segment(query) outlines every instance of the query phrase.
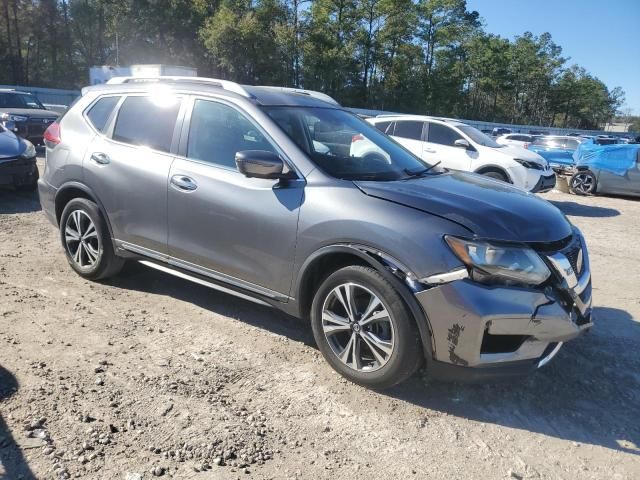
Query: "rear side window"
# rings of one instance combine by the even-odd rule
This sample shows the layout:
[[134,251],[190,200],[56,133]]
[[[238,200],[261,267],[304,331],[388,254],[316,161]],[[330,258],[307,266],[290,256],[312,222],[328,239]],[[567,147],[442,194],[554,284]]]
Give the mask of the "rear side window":
[[112,96],[110,97],[104,97],[100,99],[91,107],[87,113],[87,117],[93,126],[99,131],[104,133],[107,122],[113,110],[121,97],[119,96]]
[[146,146],[164,152],[169,152],[177,117],[181,103],[179,99],[162,97],[161,102],[154,98],[142,96],[127,97],[119,110],[112,139],[134,145]]
[[451,128],[447,126],[435,123],[430,123],[428,137],[429,135],[429,142],[448,146],[454,146],[455,141],[463,137]]
[[397,121],[394,132],[394,136],[409,139],[418,140],[422,140],[422,133],[424,122],[418,121]]
[[384,121],[386,122],[378,122],[374,124],[377,129],[384,133],[388,133],[387,130],[391,124],[393,122],[389,121]]

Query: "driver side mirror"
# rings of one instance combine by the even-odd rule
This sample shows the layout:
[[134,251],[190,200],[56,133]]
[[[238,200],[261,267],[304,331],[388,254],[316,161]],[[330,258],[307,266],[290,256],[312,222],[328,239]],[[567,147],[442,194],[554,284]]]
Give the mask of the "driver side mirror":
[[249,178],[277,179],[290,178],[290,173],[283,173],[284,167],[284,161],[276,154],[270,151],[258,150],[240,151],[235,153],[235,161],[239,172]]
[[458,139],[454,141],[454,146],[466,149],[470,149],[471,147],[470,143],[465,139]]

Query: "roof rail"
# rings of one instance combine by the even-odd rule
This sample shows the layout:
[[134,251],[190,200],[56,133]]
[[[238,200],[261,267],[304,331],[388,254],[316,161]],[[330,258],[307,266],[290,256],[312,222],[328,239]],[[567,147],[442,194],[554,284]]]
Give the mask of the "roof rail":
[[240,85],[240,84],[226,80],[203,77],[183,76],[154,76],[150,77],[138,76],[118,76],[112,78],[105,83],[110,84],[146,83],[158,82],[177,83],[204,84],[219,87],[223,89],[240,95],[249,98],[255,98]]
[[306,95],[319,100],[336,105],[340,105],[335,99],[328,95],[324,93],[318,91],[287,87],[269,86],[262,86],[259,88],[264,88],[283,91],[281,92],[295,93],[303,95]]

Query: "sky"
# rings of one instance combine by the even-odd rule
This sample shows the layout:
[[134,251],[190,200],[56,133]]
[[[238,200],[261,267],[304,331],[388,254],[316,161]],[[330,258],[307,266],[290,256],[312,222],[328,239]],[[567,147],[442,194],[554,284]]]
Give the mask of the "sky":
[[576,63],[601,80],[611,89],[619,85],[625,91],[626,102],[622,109],[630,108],[635,115],[640,115],[640,0],[467,0],[468,9],[478,11],[483,19],[486,31],[510,39],[529,30],[536,36],[549,31],[554,42],[563,48],[563,57],[570,57],[568,64]]

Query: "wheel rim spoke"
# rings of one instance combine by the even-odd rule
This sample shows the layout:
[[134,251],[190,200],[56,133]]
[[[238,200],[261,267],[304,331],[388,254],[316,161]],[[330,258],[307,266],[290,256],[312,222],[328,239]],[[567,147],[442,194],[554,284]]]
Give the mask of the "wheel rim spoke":
[[357,371],[373,371],[382,367],[389,361],[394,350],[394,321],[386,307],[377,295],[367,288],[352,281],[338,286],[331,291],[325,299],[322,312],[322,329],[332,351],[343,364]]
[[75,264],[82,268],[95,265],[100,259],[100,240],[95,225],[87,213],[81,210],[75,210],[68,216],[65,227],[64,236],[67,250],[69,255]]

